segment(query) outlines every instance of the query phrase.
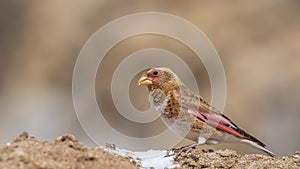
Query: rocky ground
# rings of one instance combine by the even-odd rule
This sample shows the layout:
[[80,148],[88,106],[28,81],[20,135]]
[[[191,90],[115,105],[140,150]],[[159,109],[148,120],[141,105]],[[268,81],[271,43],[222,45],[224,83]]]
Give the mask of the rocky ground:
[[[66,135],[59,137],[52,142],[46,141],[44,140],[40,141],[30,136],[26,132],[23,133],[12,142],[0,147],[0,169],[12,169],[16,168],[25,169],[64,169],[103,168],[136,168],[143,167],[143,163],[141,158],[123,157],[111,153],[119,150],[112,147],[113,151],[109,151],[109,148],[85,148],[73,135]],[[211,150],[206,150],[196,149],[188,153],[183,153],[174,160],[174,164],[179,168],[284,168],[293,169],[300,168],[300,153],[299,151],[292,155],[284,157],[277,157],[273,158],[263,155],[258,154],[244,155],[240,155],[231,150],[219,150],[215,151]],[[123,153],[114,153],[118,155]],[[159,159],[155,159],[156,161],[160,161]]]
[[189,154],[183,154],[175,160],[180,163],[182,168],[227,168],[238,169],[249,168],[253,169],[262,168],[266,169],[267,168],[273,168],[271,169],[277,168],[296,169],[300,168],[300,151],[297,152],[293,155],[286,157],[278,157],[274,158],[259,154],[239,155],[235,151],[229,150],[219,150],[215,151],[209,150],[201,150],[197,149]]

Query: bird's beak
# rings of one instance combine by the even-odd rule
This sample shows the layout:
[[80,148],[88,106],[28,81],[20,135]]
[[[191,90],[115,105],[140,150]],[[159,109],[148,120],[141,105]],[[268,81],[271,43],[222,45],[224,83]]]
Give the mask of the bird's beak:
[[142,85],[147,86],[153,84],[153,82],[149,79],[147,78],[149,77],[143,76],[138,80],[138,85]]

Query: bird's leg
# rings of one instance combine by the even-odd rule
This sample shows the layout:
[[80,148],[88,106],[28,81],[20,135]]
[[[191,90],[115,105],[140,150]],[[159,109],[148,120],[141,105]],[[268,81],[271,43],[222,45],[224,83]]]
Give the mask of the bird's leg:
[[[185,152],[189,150],[190,153],[191,149],[195,149],[197,145],[198,146],[200,144],[196,143],[193,143],[195,144],[192,144],[180,147],[181,148],[173,148],[169,151],[167,153],[164,157],[167,157],[175,155],[175,159],[176,158],[183,152]],[[170,152],[173,152],[171,155]]]

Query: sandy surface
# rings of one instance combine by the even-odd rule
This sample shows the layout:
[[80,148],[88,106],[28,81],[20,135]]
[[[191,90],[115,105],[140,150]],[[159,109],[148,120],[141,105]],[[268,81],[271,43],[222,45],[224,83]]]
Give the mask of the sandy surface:
[[175,161],[179,162],[182,168],[228,168],[237,169],[242,168],[240,169],[247,168],[253,169],[260,168],[271,168],[298,169],[300,168],[300,152],[297,152],[293,155],[286,157],[276,157],[274,158],[259,154],[239,155],[235,151],[229,150],[219,150],[215,151],[211,150],[204,150],[196,149],[189,153],[182,153]]
[[[70,168],[74,169],[89,168],[139,168],[142,161],[136,161],[129,157],[123,157],[112,154],[100,148],[85,148],[73,135],[66,135],[59,137],[52,142],[46,141],[40,141],[30,136],[26,133],[23,133],[11,143],[0,147],[0,169],[12,169],[16,168],[27,169],[61,169]],[[182,168],[287,168],[292,169],[300,168],[300,153],[299,151],[292,155],[285,157],[277,157],[273,158],[263,155],[258,154],[244,155],[240,155],[231,150],[216,150],[218,151],[209,150],[193,149],[189,152],[180,154],[173,162]]]
[[18,137],[9,145],[0,147],[0,169],[12,169],[16,168],[25,169],[68,169],[99,168],[138,168],[129,160],[131,159],[113,155],[108,153],[103,150],[98,148],[94,148],[90,149],[85,147],[80,143],[79,143],[75,137],[71,135],[67,135],[59,137],[53,142],[45,141],[38,141],[34,137],[30,137],[27,133],[23,133]]

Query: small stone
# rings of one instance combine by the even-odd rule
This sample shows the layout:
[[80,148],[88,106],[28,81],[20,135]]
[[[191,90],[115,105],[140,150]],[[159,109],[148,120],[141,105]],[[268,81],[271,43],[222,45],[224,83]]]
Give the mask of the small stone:
[[300,156],[297,154],[295,155],[293,155],[293,157],[299,159]]
[[112,143],[107,143],[106,142],[105,147],[112,150],[116,150],[116,145]]
[[195,156],[193,158],[195,162],[198,162],[199,161],[199,157]]

